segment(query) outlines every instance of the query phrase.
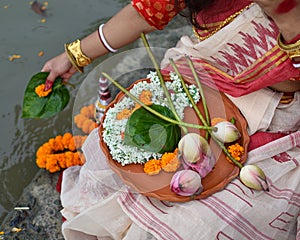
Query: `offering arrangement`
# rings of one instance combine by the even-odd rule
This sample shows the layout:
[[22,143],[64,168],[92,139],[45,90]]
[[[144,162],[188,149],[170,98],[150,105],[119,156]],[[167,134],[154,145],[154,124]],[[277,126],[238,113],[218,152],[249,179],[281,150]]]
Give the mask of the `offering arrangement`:
[[[243,117],[238,110],[225,95],[203,85],[204,95],[210,121],[209,127],[200,128],[201,123],[187,95],[177,74],[172,73],[163,76],[166,86],[180,122],[188,123],[182,127],[177,124],[172,124],[160,118],[149,112],[123,92],[120,92],[107,108],[99,129],[100,145],[106,156],[111,167],[122,179],[126,183],[142,194],[163,200],[183,202],[206,197],[222,189],[234,178],[239,175],[239,167],[233,164],[217,143],[205,133],[214,130],[214,126],[222,125],[224,129],[234,128],[229,135],[220,132],[214,135],[220,139],[231,141],[222,143],[228,149],[228,153],[233,155],[241,164],[245,162],[247,157],[247,148],[249,141],[249,137],[247,133],[247,124]],[[151,106],[176,122],[176,118],[172,112],[156,72],[152,72],[144,79],[138,80],[127,89],[130,93],[147,106]],[[205,110],[199,90],[195,85],[185,84],[201,115],[205,115]],[[161,110],[160,106],[169,110]],[[231,123],[233,118],[235,122]]]

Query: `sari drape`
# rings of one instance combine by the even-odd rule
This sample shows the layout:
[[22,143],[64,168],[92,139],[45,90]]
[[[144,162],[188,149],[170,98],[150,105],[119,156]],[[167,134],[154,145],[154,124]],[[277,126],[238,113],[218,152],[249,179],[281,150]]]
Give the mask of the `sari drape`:
[[[276,41],[278,31],[274,24],[265,16],[257,5],[253,4],[238,16],[229,24],[203,42],[187,36],[182,37],[176,47],[168,50],[161,65],[164,71],[172,71],[168,59],[173,58],[186,77],[191,75],[186,63],[184,55],[191,56],[201,78],[207,85],[224,91],[243,113],[249,125],[249,132],[252,136],[251,150],[248,154],[247,164],[255,164],[261,167],[266,174],[270,189],[268,192],[254,191],[246,187],[236,178],[221,191],[205,199],[183,203],[173,203],[143,196],[128,188],[109,167],[99,145],[98,128],[91,133],[82,147],[87,161],[82,167],[72,167],[64,170],[61,197],[63,207],[62,214],[67,219],[62,226],[65,240],[98,239],[164,239],[169,240],[230,239],[283,240],[300,239],[300,149],[299,114],[294,113],[300,106],[300,92],[296,93],[296,98],[281,111],[278,106],[282,93],[273,92],[264,87],[299,75],[298,70],[294,69],[286,55],[277,48]],[[257,131],[267,131],[274,125],[277,131],[286,126],[286,132],[265,139],[265,134]],[[277,125],[281,118],[291,122],[290,126]],[[261,140],[269,140],[256,142],[257,136]],[[139,2],[152,2],[149,0],[144,0]],[[294,132],[287,132],[292,128]]]
[[255,91],[286,80],[299,77],[299,69],[294,68],[286,53],[282,52],[278,47],[277,42],[278,30],[274,23],[268,18],[264,14],[258,5],[252,4],[249,8],[236,17],[235,20],[207,39],[203,41],[199,41],[194,37],[183,36],[178,43],[176,47],[169,49],[165,55],[161,65],[165,73],[174,70],[169,64],[170,57],[175,61],[181,73],[186,76],[193,76],[185,59],[185,55],[189,56],[193,59],[194,65],[201,80],[210,87],[217,89],[234,97],[242,96]]

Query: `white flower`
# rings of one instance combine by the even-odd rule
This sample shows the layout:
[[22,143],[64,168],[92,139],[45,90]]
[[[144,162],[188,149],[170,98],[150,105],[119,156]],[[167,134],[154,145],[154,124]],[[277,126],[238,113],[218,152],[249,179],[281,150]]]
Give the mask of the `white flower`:
[[240,138],[241,136],[241,134],[237,128],[234,124],[228,121],[223,121],[218,123],[214,126],[218,129],[217,130],[212,132],[212,135],[218,139],[220,141],[224,143],[228,143],[233,142]]
[[205,177],[209,173],[210,173],[214,166],[216,162],[215,158],[206,139],[200,135],[196,133],[189,133],[182,137],[178,144],[178,158],[182,161],[184,169],[190,169],[198,172],[201,177]]
[[266,179],[266,177],[262,169],[255,165],[247,165],[243,167],[242,167],[239,176],[240,174],[240,179],[244,185],[245,185],[250,188],[257,190],[263,190],[268,191],[269,188]]

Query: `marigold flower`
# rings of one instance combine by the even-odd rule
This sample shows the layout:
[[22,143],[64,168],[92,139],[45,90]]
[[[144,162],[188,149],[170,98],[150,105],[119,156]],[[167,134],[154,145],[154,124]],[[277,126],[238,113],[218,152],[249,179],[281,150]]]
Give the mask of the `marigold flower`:
[[64,148],[69,148],[69,144],[71,140],[72,142],[73,138],[73,137],[71,133],[66,133],[63,135],[62,142],[64,146]]
[[52,153],[52,149],[49,144],[50,143],[46,143],[42,145],[38,150],[36,154],[37,157],[50,154]]
[[161,170],[161,164],[160,160],[159,160],[154,159],[150,160],[144,164],[144,172],[149,175],[154,175],[158,174]]
[[[232,145],[231,145],[227,148],[229,153],[230,153],[232,157],[238,161],[242,160],[241,159],[241,155],[242,156],[244,152],[244,148],[240,145],[237,143]],[[233,162],[228,158],[230,157],[226,157],[227,160],[231,163]]]
[[83,121],[82,130],[83,132],[88,134],[89,133],[93,130],[95,125],[94,126],[94,121],[91,121],[93,120],[86,118],[88,119],[85,119],[84,123]]
[[84,133],[89,134],[94,128],[98,127],[98,126],[95,121],[95,107],[93,104],[89,104],[91,105],[85,106],[82,109],[81,107],[80,113],[75,116],[74,117],[74,121],[78,128],[80,128]]
[[56,156],[55,155],[53,156],[49,156],[46,163],[46,170],[47,170],[51,173],[53,173],[59,171],[60,171],[60,167],[57,160]]
[[85,163],[85,158],[83,161],[82,156],[84,155],[80,152],[76,152],[75,154],[74,152],[74,159],[73,161],[74,165],[79,165],[79,166],[83,165],[84,161]]
[[92,104],[88,105],[88,106],[90,114],[89,117],[93,117],[95,113],[95,105],[93,104]]
[[48,142],[49,147],[52,149],[54,148],[55,143],[55,139],[54,138],[50,138]]
[[151,99],[152,97],[152,92],[149,90],[143,90],[139,97],[139,98],[143,103],[147,105],[151,105],[152,103]]
[[211,126],[215,126],[216,124],[220,122],[227,121],[226,119],[219,117],[214,117],[216,118],[212,118],[211,121]]
[[78,128],[82,128],[83,124],[86,119],[85,117],[79,114],[80,115],[76,115],[74,118],[74,121],[76,124]]
[[63,140],[63,137],[59,135],[60,136],[56,136],[53,143],[53,150],[56,151],[63,151],[64,149],[65,148],[62,140]]
[[129,118],[132,113],[132,110],[128,109],[123,109],[121,112],[117,113],[116,118],[118,120],[126,119]]
[[69,143],[68,149],[71,151],[76,151],[76,146],[74,140],[74,138],[72,138]]
[[49,95],[52,90],[52,88],[46,91],[44,90],[45,86],[45,84],[42,84],[38,86],[35,88],[35,93],[40,97],[45,97]]
[[43,155],[45,156],[41,156],[37,157],[36,162],[37,166],[40,168],[46,168],[47,159],[47,155]]
[[85,116],[88,117],[92,116],[94,113],[90,110],[92,109],[87,106],[84,106],[82,109],[81,107],[80,114]]
[[[123,109],[121,112],[117,113],[116,118],[118,120],[126,119],[130,117],[131,114],[136,110],[142,106],[136,102],[135,105],[133,109]],[[143,103],[147,105],[151,105],[152,103],[151,99],[152,95],[152,92],[149,90],[143,90],[139,96],[139,100],[143,102]]]
[[169,172],[173,172],[177,170],[180,166],[181,163],[180,162],[177,156],[178,150],[178,148],[177,147],[173,153],[164,153],[161,159],[161,166],[164,171]]
[[66,152],[65,155],[65,161],[66,167],[69,167],[74,166],[74,159],[73,161],[74,157],[74,154],[71,152]]
[[65,153],[60,153],[62,154],[56,154],[58,165],[59,163],[60,168],[61,168],[63,169],[68,167],[66,164],[65,157]]

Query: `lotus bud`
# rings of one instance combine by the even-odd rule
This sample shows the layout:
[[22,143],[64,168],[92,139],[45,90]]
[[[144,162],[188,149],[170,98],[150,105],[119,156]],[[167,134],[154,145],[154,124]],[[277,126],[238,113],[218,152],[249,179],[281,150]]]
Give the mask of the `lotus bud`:
[[263,190],[267,191],[269,190],[265,175],[262,169],[255,165],[245,165],[247,166],[242,167],[240,173],[240,179],[243,184],[250,188],[257,190]]
[[182,170],[175,173],[172,178],[171,181],[170,185],[171,191],[179,195],[184,196],[191,196],[199,194],[202,192],[203,188],[200,175],[196,172],[192,170]]
[[213,127],[217,127],[215,131],[212,131],[212,135],[220,141],[224,143],[228,143],[233,142],[240,138],[241,136],[241,134],[237,128],[234,124],[228,121],[223,121],[218,123]]
[[184,169],[188,169],[193,170],[199,173],[202,178],[206,176],[210,172],[214,166],[216,162],[215,158],[211,151],[210,147],[207,140],[200,135],[195,133],[189,133],[182,137],[178,144],[178,157],[182,162]]

